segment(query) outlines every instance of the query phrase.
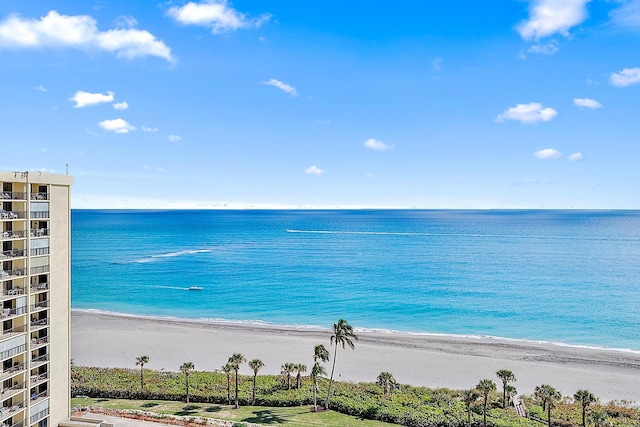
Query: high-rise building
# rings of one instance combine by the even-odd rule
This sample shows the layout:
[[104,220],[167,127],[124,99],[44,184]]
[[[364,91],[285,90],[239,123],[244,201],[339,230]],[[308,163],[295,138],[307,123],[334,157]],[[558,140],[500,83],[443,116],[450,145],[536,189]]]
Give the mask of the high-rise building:
[[73,180],[71,176],[31,172],[0,172],[0,302],[0,321],[2,325],[0,332],[0,427],[55,427],[70,414],[70,190]]

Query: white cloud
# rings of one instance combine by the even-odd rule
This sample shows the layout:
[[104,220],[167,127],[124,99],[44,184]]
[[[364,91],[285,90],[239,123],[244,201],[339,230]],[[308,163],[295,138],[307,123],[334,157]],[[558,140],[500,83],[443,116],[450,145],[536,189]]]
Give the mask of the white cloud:
[[315,165],[313,165],[305,170],[305,173],[318,176],[323,175],[327,172],[326,171],[319,168]]
[[617,73],[612,73],[610,76],[610,82],[615,86],[621,87],[625,87],[631,85],[640,83],[640,68],[636,67],[634,68],[626,68],[621,71]]
[[393,147],[391,146],[386,144],[382,141],[371,138],[366,140],[363,144],[364,147],[372,150],[379,151],[385,151]]
[[171,7],[166,13],[180,23],[186,25],[195,25],[211,27],[213,33],[218,34],[227,31],[231,31],[244,28],[258,27],[270,19],[270,15],[266,14],[256,19],[249,19],[243,14],[230,7],[225,0],[211,0],[198,3],[196,2],[190,2],[181,7]]
[[119,58],[126,58],[131,59],[148,56],[157,56],[172,62],[171,49],[160,40],[147,31],[135,29],[112,29],[105,31],[98,31],[96,19],[86,15],[78,15],[74,16],[62,15],[55,11],[50,11],[47,15],[38,19],[28,19],[16,14],[10,16],[0,23],[0,47],[19,49],[58,48],[72,48],[86,50],[103,50],[114,54]]
[[105,120],[97,124],[102,128],[107,131],[111,131],[117,133],[128,133],[135,130],[136,128],[128,123],[128,122],[121,118],[110,120]]
[[583,22],[587,17],[586,5],[591,0],[530,0],[529,15],[529,19],[519,24],[516,29],[524,39],[530,40],[533,39],[537,40],[558,33],[568,36],[568,30],[573,27]]
[[602,108],[603,106],[601,103],[596,100],[591,99],[587,98],[575,98],[573,101],[573,105],[580,107],[588,108],[593,109]]
[[546,148],[548,149],[543,149],[538,151],[534,153],[534,156],[540,159],[551,159],[558,158],[562,156],[560,152],[558,150],[551,148]]
[[296,89],[292,86],[275,79],[270,79],[270,80],[262,82],[264,84],[273,86],[285,92],[290,94],[291,96],[295,97],[298,95]]
[[157,128],[153,128],[142,126],[141,129],[144,132],[150,133],[154,133],[158,131],[158,129]]
[[559,50],[559,45],[557,41],[553,40],[551,42],[544,44],[539,44],[530,46],[527,50],[527,52],[532,54],[551,55],[555,53]]
[[68,99],[76,103],[75,108],[82,108],[87,106],[94,105],[101,103],[106,103],[113,102],[114,98],[114,93],[109,90],[106,94],[98,93],[91,93],[78,90],[73,97]]
[[640,28],[640,0],[621,0],[621,7],[614,9],[609,13],[613,23],[620,27],[633,28]]
[[496,117],[496,121],[502,122],[506,119],[519,121],[523,123],[534,123],[542,121],[550,121],[557,115],[557,111],[549,107],[544,107],[539,103],[533,102],[528,104],[519,104],[514,107],[510,107],[501,114]]
[[33,89],[39,91],[43,92],[47,92],[47,89],[42,85],[40,85],[36,87]]
[[583,159],[583,156],[581,152],[577,152],[575,153],[571,153],[573,154],[569,155],[568,159],[572,161],[579,161]]
[[113,108],[117,110],[124,110],[128,109],[128,104],[125,100],[125,102],[115,103],[113,104]]
[[169,141],[172,142],[178,142],[183,139],[182,138],[181,136],[177,135],[170,134],[168,137]]

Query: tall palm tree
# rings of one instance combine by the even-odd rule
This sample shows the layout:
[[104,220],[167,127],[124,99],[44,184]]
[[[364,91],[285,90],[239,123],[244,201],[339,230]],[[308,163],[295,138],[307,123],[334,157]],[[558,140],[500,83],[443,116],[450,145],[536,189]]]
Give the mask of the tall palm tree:
[[513,403],[513,398],[517,395],[517,391],[515,387],[511,385],[506,385],[506,390],[507,406],[509,406]]
[[318,392],[317,383],[317,377],[321,375],[326,375],[326,371],[323,366],[316,361],[311,371],[311,375],[313,380],[313,396],[314,408],[314,412],[317,412],[317,390]]
[[376,384],[381,386],[383,389],[383,396],[386,397],[391,394],[392,390],[397,387],[397,382],[391,373],[387,372],[382,372],[378,375]]
[[329,360],[330,356],[329,352],[325,347],[324,345],[320,344],[319,344],[314,347],[314,362],[323,361],[321,362],[326,362]]
[[551,412],[554,407],[556,403],[561,397],[561,393],[553,387],[544,383],[542,386],[536,387],[536,391],[538,398],[542,400],[544,405],[548,413],[548,427],[551,427]]
[[483,427],[486,427],[486,418],[488,397],[490,392],[496,390],[496,384],[492,380],[488,379],[482,379],[475,388],[480,392],[483,397]]
[[231,373],[233,370],[232,364],[228,363],[224,365],[223,365],[221,369],[226,375],[227,379],[227,404],[229,405],[231,404],[230,391],[230,383]]
[[354,333],[353,328],[345,319],[339,319],[337,323],[333,325],[333,333],[330,338],[330,344],[332,345],[335,343],[334,355],[330,380],[327,393],[327,397],[325,401],[325,409],[329,409],[331,389],[335,367],[338,346],[340,345],[344,349],[346,344],[352,349],[356,348],[353,341],[358,341],[358,336]]
[[235,372],[235,408],[237,409],[239,408],[238,391],[238,373],[240,365],[246,362],[245,357],[241,354],[235,353],[229,358],[228,362],[232,367]]
[[586,412],[587,408],[590,404],[595,403],[597,399],[592,393],[587,390],[578,390],[573,396],[576,402],[580,402],[582,409],[582,427],[586,427]]
[[144,389],[144,374],[143,370],[145,363],[146,365],[149,361],[149,356],[145,355],[141,355],[143,356],[138,356],[136,359],[136,366],[140,366],[141,371],[140,372],[141,389]]
[[516,378],[512,371],[505,369],[501,369],[496,372],[496,375],[499,377],[503,384],[503,398],[502,405],[503,409],[506,409],[506,392],[508,383],[516,381]]
[[264,363],[259,359],[254,359],[250,361],[249,360],[248,364],[250,368],[254,371],[253,386],[251,405],[255,405],[256,391],[256,380],[258,372],[263,366],[264,368]]
[[301,373],[305,373],[307,370],[307,366],[303,364],[296,364],[295,367],[295,371],[297,372],[296,379],[296,389],[299,389],[301,385]]
[[297,366],[293,363],[286,363],[281,366],[281,373],[286,381],[287,385],[287,389],[290,390],[291,388],[291,376],[294,371],[295,371],[295,366]]
[[474,388],[469,390],[464,390],[462,398],[466,406],[468,418],[468,427],[471,427],[471,405],[476,402],[480,395]]
[[188,405],[189,401],[189,377],[192,372],[195,369],[195,365],[191,362],[184,362],[180,367],[180,371],[185,375],[186,383],[186,402]]

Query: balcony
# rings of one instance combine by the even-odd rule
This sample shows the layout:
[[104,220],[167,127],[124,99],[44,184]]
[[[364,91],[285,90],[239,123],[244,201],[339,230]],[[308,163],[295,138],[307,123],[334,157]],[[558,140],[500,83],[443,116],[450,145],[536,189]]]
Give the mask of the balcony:
[[32,320],[31,323],[31,327],[33,328],[37,328],[41,327],[46,326],[49,324],[49,320],[48,318],[45,318],[37,320]]
[[25,269],[19,268],[15,268],[17,269],[5,270],[0,270],[0,280],[8,280],[16,278],[18,278],[25,275]]
[[36,303],[31,305],[31,311],[35,311],[45,309],[49,307],[49,300],[46,300],[37,302]]
[[49,200],[49,193],[43,192],[39,192],[35,193],[31,193],[30,198],[31,196],[31,200]]
[[31,348],[32,350],[39,347],[40,346],[45,345],[49,343],[49,339],[48,335],[43,337],[37,338],[32,338],[31,341]]
[[12,367],[5,369],[1,372],[0,373],[0,380],[4,381],[5,380],[12,377],[21,372],[25,370],[25,363],[17,363],[12,366]]
[[26,193],[22,192],[17,192],[4,191],[0,192],[0,199],[5,200],[26,200]]
[[0,420],[4,420],[12,416],[17,412],[24,408],[24,401],[23,401],[10,406],[6,406],[0,407]]
[[[49,415],[49,408],[46,408],[39,412],[30,416],[30,424],[32,425],[36,423],[43,419],[48,415]],[[23,427],[22,425],[20,426],[14,426],[16,425],[10,427]]]
[[[6,220],[25,219],[26,217],[26,212],[24,211],[12,211],[0,210],[0,220]],[[48,211],[47,214],[48,216]]]
[[32,365],[32,368],[36,366],[37,365],[48,362],[49,358],[49,354],[48,353],[37,357],[32,357],[31,361]]
[[44,283],[31,284],[31,292],[37,292],[49,290],[49,286],[48,282],[42,282]]
[[17,315],[21,315],[26,313],[26,307],[17,307],[15,308],[4,308],[0,313],[0,318],[5,318]]
[[8,398],[10,396],[17,394],[16,392],[21,391],[25,388],[26,388],[26,382],[23,382],[15,384],[13,386],[5,388],[1,391],[0,395],[0,399],[4,400]]
[[13,296],[22,295],[25,293],[25,289],[20,287],[12,287],[14,288],[6,289],[2,289],[2,296]]
[[17,346],[8,350],[1,352],[0,353],[0,360],[4,360],[26,351],[26,346],[27,345],[24,344]]
[[[4,251],[0,252],[0,260],[12,259],[15,258],[24,257],[25,255],[25,250],[23,249],[11,249],[13,250]],[[47,250],[47,255],[48,253],[48,248],[46,248]]]
[[30,269],[32,275],[37,274],[48,273],[50,268],[50,266],[48,265],[43,265],[45,266],[32,267],[31,270]]
[[31,256],[48,255],[50,250],[50,248],[48,247],[43,247],[41,248],[34,248],[30,249],[30,254]]
[[45,219],[49,218],[49,211],[31,211],[30,216],[30,218],[35,219]]
[[12,230],[8,231],[0,232],[0,239],[4,240],[7,239],[21,239],[25,238],[27,234],[26,231],[22,230]]
[[32,394],[31,397],[31,401],[34,401],[41,398],[48,397],[49,395],[48,390],[45,390],[37,394]]
[[49,229],[47,228],[42,228],[38,229],[32,229],[30,232],[30,237],[44,237],[49,236]]
[[11,336],[11,335],[15,335],[20,334],[26,332],[26,327],[27,326],[23,325],[22,326],[10,327],[6,329],[3,329],[2,334],[2,339],[7,338]]

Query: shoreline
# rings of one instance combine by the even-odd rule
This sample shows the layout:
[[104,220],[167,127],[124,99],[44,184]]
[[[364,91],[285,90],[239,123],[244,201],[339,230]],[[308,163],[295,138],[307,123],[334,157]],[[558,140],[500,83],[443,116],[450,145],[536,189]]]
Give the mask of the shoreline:
[[[511,369],[519,380],[515,384],[519,394],[531,394],[535,386],[546,383],[558,388],[564,395],[571,395],[578,389],[587,388],[604,402],[612,400],[640,401],[640,353],[603,349],[595,349],[494,338],[432,335],[371,331],[359,331],[355,350],[339,350],[336,367],[336,380],[373,383],[381,371],[390,371],[400,383],[437,388],[467,389],[474,387],[482,377],[498,381],[495,372],[500,369]],[[150,357],[149,369],[176,371],[184,361],[193,361],[197,370],[215,370],[224,365],[231,354],[240,352],[248,359],[259,358],[265,362],[262,374],[279,374],[281,364],[288,362],[304,363],[312,367],[313,346],[323,344],[329,349],[330,330],[318,328],[295,328],[266,324],[254,324],[151,317],[73,309],[72,314],[72,357],[78,366],[135,368],[135,357],[145,354]],[[244,365],[240,374],[249,374],[249,369]]]
[[[282,324],[256,320],[239,320],[208,318],[185,318],[174,316],[166,316],[135,314],[96,309],[75,309],[71,310],[72,314],[120,317],[124,319],[137,319],[141,320],[191,324],[211,325],[217,327],[227,327],[252,328],[277,331],[314,331],[331,333],[331,328],[314,325],[294,324]],[[382,336],[391,335],[414,337],[418,338],[423,337],[437,339],[457,339],[473,341],[483,341],[509,344],[555,346],[569,349],[584,350],[640,355],[640,350],[563,342],[531,339],[503,337],[499,336],[425,332],[405,331],[389,329],[360,327],[352,325],[356,334],[374,334]]]

